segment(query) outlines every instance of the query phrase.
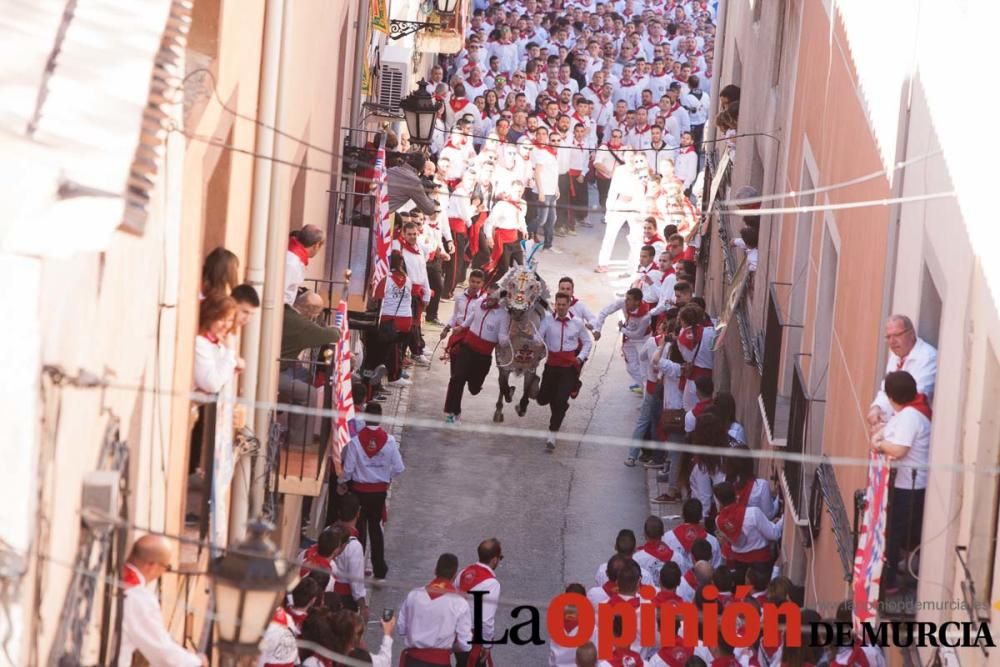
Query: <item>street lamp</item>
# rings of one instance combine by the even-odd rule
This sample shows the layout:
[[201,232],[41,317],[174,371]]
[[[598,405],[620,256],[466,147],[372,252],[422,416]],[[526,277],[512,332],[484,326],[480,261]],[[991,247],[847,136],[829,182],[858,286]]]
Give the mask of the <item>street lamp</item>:
[[[390,38],[396,40],[424,29],[429,29],[442,30],[448,27],[448,23],[437,23],[431,22],[396,20],[394,19],[390,21]],[[454,16],[459,0],[435,0],[435,7],[436,13],[447,19]]]
[[441,103],[435,100],[432,95],[427,92],[426,88],[428,84],[424,79],[417,84],[416,90],[400,101],[399,106],[403,112],[409,133],[411,142],[418,145],[425,146],[430,144],[434,128],[435,119]]
[[265,536],[274,526],[262,521],[252,521],[247,525],[248,538],[210,565],[209,572],[213,587],[216,621],[219,633],[218,645],[221,653],[230,658],[256,654],[260,639],[273,614],[279,598],[285,591],[291,570],[284,559],[279,559],[275,547]]

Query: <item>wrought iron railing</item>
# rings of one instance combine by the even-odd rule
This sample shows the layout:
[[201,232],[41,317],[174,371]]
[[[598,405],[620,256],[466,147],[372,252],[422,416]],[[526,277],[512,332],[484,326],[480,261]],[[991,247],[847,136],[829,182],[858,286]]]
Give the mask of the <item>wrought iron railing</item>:
[[[811,401],[799,362],[795,360],[792,382],[792,391],[790,399],[788,432],[786,440],[786,454],[802,454],[804,450],[810,403]],[[783,470],[789,493],[789,498],[796,516],[802,517],[806,515],[802,510],[803,468],[801,461],[790,458],[784,461]]]

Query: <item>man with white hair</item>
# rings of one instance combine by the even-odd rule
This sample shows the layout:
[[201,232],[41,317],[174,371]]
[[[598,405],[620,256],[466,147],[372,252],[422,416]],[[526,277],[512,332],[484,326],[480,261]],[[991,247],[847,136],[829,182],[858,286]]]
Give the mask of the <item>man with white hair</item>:
[[[918,392],[925,395],[929,403],[933,400],[937,368],[937,350],[925,341],[918,337],[911,319],[905,315],[895,314],[888,318],[885,330],[885,337],[889,350],[885,371],[886,374],[897,371],[908,371],[916,382]],[[867,415],[868,422],[873,432],[887,422],[895,413],[886,394],[883,381]]]
[[625,164],[620,168],[614,170],[607,199],[606,227],[599,254],[595,273],[606,273],[614,246],[622,227],[628,224],[628,237],[631,256],[633,248],[636,259],[641,246],[642,222],[641,212],[645,202],[645,186],[641,176],[645,173],[648,177],[648,167],[644,153],[629,152],[625,154]]

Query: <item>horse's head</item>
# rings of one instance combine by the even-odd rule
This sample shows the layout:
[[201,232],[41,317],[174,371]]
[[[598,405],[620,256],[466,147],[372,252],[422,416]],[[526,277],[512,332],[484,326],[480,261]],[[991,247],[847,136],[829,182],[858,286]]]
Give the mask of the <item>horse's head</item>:
[[545,284],[532,268],[514,264],[499,281],[500,287],[506,294],[502,304],[515,319],[531,311],[538,300],[547,297],[547,289]]

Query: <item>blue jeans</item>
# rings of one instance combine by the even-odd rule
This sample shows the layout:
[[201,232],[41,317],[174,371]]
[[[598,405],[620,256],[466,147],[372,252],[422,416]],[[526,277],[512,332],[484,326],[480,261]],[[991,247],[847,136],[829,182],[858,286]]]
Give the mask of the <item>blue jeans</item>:
[[[637,423],[633,431],[632,436],[632,440],[644,440],[648,439],[651,431],[655,428],[657,419],[660,413],[662,400],[657,393],[650,393],[647,391],[643,398]],[[634,459],[638,457],[640,452],[640,447],[631,447],[628,452],[628,458]]]
[[544,241],[543,247],[547,249],[552,247],[554,238],[554,227],[556,219],[556,195],[546,195],[540,197],[538,203],[537,216],[535,225],[536,233],[543,233]]

